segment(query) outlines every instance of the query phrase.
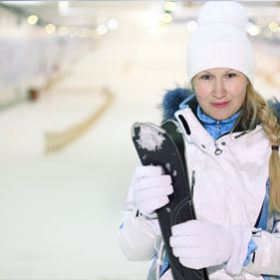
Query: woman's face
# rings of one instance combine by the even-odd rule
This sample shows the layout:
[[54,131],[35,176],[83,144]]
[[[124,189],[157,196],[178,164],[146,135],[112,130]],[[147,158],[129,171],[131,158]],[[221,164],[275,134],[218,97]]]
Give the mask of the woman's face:
[[199,73],[194,77],[193,82],[194,89],[196,93],[197,99],[200,106],[204,113],[213,118],[217,120],[223,120],[228,118],[235,114],[241,107],[245,99],[246,93],[246,87],[249,82],[246,76],[240,72],[231,69],[225,68],[217,68],[213,69],[210,69]]

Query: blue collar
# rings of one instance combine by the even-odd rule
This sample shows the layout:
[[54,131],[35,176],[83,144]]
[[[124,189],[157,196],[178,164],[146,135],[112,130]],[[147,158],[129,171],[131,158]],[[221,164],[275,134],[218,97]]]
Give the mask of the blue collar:
[[239,116],[241,111],[239,111],[229,118],[224,120],[217,120],[203,113],[200,106],[198,104],[197,109],[197,115],[198,119],[202,122],[202,124],[204,127],[215,140],[217,139],[224,134],[229,132],[234,126]]

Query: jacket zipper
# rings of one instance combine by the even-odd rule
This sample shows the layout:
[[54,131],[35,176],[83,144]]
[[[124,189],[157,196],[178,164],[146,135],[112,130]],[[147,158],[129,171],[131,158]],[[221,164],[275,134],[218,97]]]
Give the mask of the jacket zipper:
[[[223,151],[219,148],[217,143],[216,140],[214,142],[216,150],[215,148],[215,155],[220,155],[222,152]],[[217,122],[216,134],[217,136],[220,132],[220,122],[218,119]]]
[[216,131],[217,131],[216,135],[220,133],[220,122],[221,121],[217,120],[217,127]]

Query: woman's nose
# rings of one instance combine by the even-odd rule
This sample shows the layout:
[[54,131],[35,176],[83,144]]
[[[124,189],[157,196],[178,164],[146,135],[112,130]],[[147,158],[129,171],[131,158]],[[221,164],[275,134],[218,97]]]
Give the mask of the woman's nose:
[[213,91],[213,94],[212,95],[218,99],[223,99],[221,98],[225,97],[226,93],[224,82],[221,80],[217,80],[215,83]]

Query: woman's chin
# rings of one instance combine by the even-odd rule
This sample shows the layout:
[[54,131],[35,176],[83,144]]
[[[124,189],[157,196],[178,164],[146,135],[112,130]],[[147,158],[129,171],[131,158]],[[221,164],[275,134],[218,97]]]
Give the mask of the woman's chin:
[[218,120],[222,121],[220,120],[225,120],[231,117],[233,115],[228,113],[227,114],[223,113],[224,114],[218,113],[220,114],[214,114],[210,115],[211,117],[217,120]]

